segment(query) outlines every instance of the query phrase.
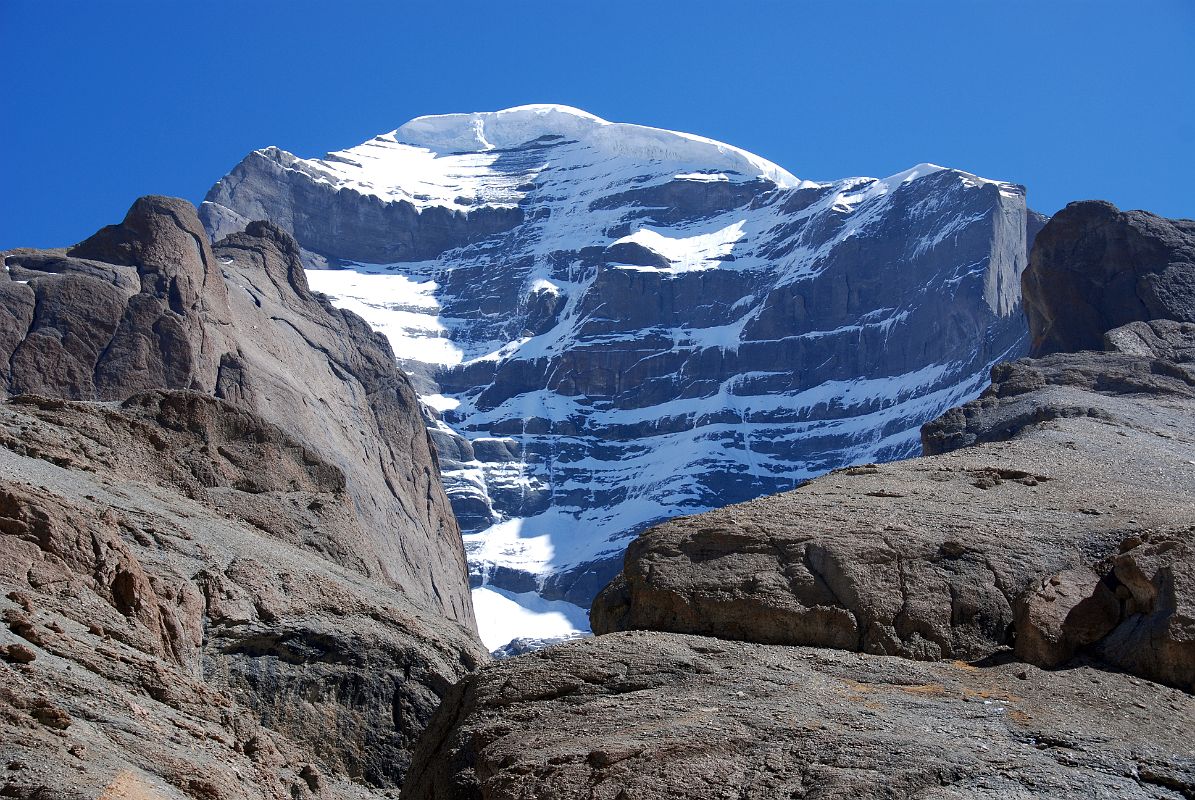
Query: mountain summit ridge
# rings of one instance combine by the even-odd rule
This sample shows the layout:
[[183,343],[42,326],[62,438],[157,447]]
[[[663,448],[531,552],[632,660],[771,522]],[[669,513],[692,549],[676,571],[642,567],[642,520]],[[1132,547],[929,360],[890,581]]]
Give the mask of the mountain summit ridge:
[[621,122],[611,122],[577,108],[555,104],[533,104],[509,108],[498,111],[419,116],[386,135],[398,143],[421,147],[441,153],[460,151],[485,151],[517,147],[545,136],[561,136],[577,139],[616,155],[665,161],[699,161],[738,171],[745,177],[767,177],[786,189],[804,183],[775,163],[740,148],[702,136],[673,130]]

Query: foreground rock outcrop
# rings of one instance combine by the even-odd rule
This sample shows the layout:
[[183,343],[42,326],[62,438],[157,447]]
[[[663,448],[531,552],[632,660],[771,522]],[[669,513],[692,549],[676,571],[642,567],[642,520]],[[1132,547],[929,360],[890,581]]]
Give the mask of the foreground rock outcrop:
[[1195,699],[1180,691],[1087,666],[1052,673],[1015,663],[979,668],[960,662],[929,663],[828,650],[760,645],[673,634],[639,632],[608,635],[508,660],[467,679],[453,690],[420,744],[403,793],[404,800],[447,800],[529,798],[862,798],[1179,798],[1195,796],[1195,752],[1188,733],[1195,724]]
[[1195,520],[1195,466],[1189,463],[1195,438],[1195,392],[1181,400],[1189,413],[1177,429],[1161,416],[1142,429],[1115,426],[1091,417],[1063,418],[1042,426],[1033,438],[971,447],[941,456],[845,469],[785,494],[666,523],[641,536],[628,551],[624,572],[595,601],[591,619],[596,632],[632,629],[667,630],[769,643],[821,646],[924,659],[983,658],[1015,643],[1017,604],[1045,578],[1117,555],[1124,542],[1150,535],[1190,541]]
[[191,206],[168,198],[143,198],[123,222],[66,251],[6,252],[0,284],[0,335],[9,401],[0,406],[0,761],[7,765],[0,794],[15,797],[359,797],[400,784],[416,739],[450,685],[489,658],[474,633],[462,548],[412,390],[382,336],[308,290],[293,239],[267,223],[256,224],[210,248]]

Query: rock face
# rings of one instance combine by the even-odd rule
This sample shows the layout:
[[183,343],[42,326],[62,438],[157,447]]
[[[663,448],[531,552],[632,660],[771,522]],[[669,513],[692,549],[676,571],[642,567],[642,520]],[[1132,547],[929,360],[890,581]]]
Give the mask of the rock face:
[[[413,601],[468,625],[472,616],[469,595],[458,579],[463,559],[459,535],[436,476],[436,464],[409,381],[396,369],[389,345],[357,316],[337,309],[309,291],[293,239],[264,222],[210,247],[191,205],[172,198],[144,198],[135,203],[122,225],[108,227],[65,253],[16,251],[5,255],[6,274],[0,280],[8,316],[0,342],[12,345],[0,354],[9,364],[7,394],[35,393],[68,399],[123,400],[139,390],[190,389],[221,397],[257,413],[333,463],[342,473],[355,510],[335,536],[352,567],[401,587]],[[336,547],[326,553],[336,561]]]
[[15,797],[343,797],[399,785],[415,740],[449,686],[487,658],[474,632],[462,550],[414,395],[383,337],[307,289],[294,240],[270,224],[256,224],[210,248],[192,207],[177,199],[147,198],[137,202],[125,220],[67,251],[4,253],[0,339],[10,356],[5,388],[14,397],[0,406],[0,671],[0,757],[8,767],[0,793]]
[[1092,567],[1083,567],[1046,579],[1021,598],[1017,610],[1016,654],[1021,659],[1048,667],[1062,666],[1084,647],[1123,670],[1195,692],[1195,539],[1195,527],[1128,538],[1118,552]]
[[299,159],[274,147],[253,153],[212,189],[200,212],[214,237],[263,216],[296,235],[309,267],[309,280],[387,332],[403,367],[412,373],[427,403],[447,489],[466,537],[474,582],[586,604],[613,573],[628,541],[649,523],[782,490],[843,464],[915,455],[919,425],[982,389],[990,364],[1024,351],[1019,280],[1041,218],[1026,210],[1023,188],[925,164],[883,180],[803,181],[759,157],[701,137],[603,121],[574,109],[539,105],[494,113],[421,118],[361,145],[320,159]]
[[[1109,351],[1057,354],[998,365],[992,371],[992,384],[981,396],[924,427],[924,459],[842,470],[784,494],[665,524],[642,535],[628,550],[623,573],[596,599],[591,615],[595,632],[652,628],[771,643],[814,645],[929,659],[986,657],[1014,645],[1019,658],[1056,667],[1083,650],[1145,677],[1189,689],[1195,686],[1195,630],[1192,626],[1192,525],[1195,521],[1195,324],[1152,319],[1101,333]],[[1040,236],[1058,243],[1053,220]]]
[[978,668],[961,662],[929,663],[808,648],[765,646],[682,635],[639,632],[603,636],[505,661],[463,681],[449,696],[421,742],[402,794],[405,800],[538,798],[678,798],[711,797],[792,798],[1181,798],[1195,794],[1195,754],[1188,734],[1195,722],[1195,699],[1181,692],[1086,666],[1052,673],[1016,664]]
[[1035,245],[1032,262],[1023,277],[1026,313],[1031,333],[1031,355],[1101,349],[1103,333],[1134,321],[1158,319],[1195,322],[1195,220],[1170,220],[1142,211],[1122,212],[1106,201],[1073,202],[1060,212]]
[[1159,319],[1148,323],[1137,322],[1105,334],[1108,351],[1059,354],[1001,364],[992,369],[992,384],[976,400],[951,410],[922,428],[924,453],[934,455],[979,443],[1004,441],[1032,431],[1049,420],[1085,416],[1130,428],[1183,425],[1184,405],[1195,393],[1195,325]]

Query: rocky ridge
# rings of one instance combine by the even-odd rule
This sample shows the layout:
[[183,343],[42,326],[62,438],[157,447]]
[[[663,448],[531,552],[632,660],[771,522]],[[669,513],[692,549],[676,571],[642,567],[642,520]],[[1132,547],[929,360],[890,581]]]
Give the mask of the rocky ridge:
[[488,658],[474,633],[462,548],[412,389],[383,337],[308,289],[293,239],[266,222],[210,246],[191,205],[168,198],[142,198],[124,220],[69,250],[5,252],[0,287],[0,344],[8,402],[0,406],[0,649],[3,794],[15,797],[256,797],[363,796],[401,782],[413,743],[449,685]]
[[[998,365],[984,395],[923,427],[926,458],[845,468],[786,493],[667,523],[643,533],[628,550],[623,573],[598,596],[591,611],[597,637],[499,663],[459,683],[422,738],[403,791],[406,798],[623,797],[1098,797],[1189,798],[1195,795],[1195,750],[1187,734],[1195,715],[1195,327],[1183,320],[1184,301],[1176,291],[1162,318],[1138,319],[1101,333],[1105,350],[1054,354]],[[1036,286],[1062,268],[1081,276],[1102,268],[1069,248],[1050,222],[1034,252],[1025,297],[1047,313],[1029,317],[1034,342],[1046,341],[1039,320],[1062,320],[1066,293],[1038,295]],[[1081,229],[1085,218],[1103,219],[1101,234],[1118,241],[1127,233],[1108,224],[1107,204],[1074,204],[1054,219],[1063,231]],[[1186,224],[1151,218],[1148,229],[1182,232]],[[1120,226],[1137,226],[1147,214],[1118,215]]]
[[308,160],[271,147],[251,154],[211,189],[200,213],[213,237],[241,228],[249,219],[268,218],[294,235],[303,249],[309,280],[386,332],[426,402],[445,484],[465,534],[474,584],[587,604],[619,567],[623,549],[641,529],[662,519],[774,493],[843,464],[907,457],[919,450],[918,426],[982,390],[991,363],[1021,354],[1026,344],[1018,297],[1028,246],[1043,220],[1025,208],[1024,188],[925,163],[888,178],[811,183],[737,148],[686,134],[609,122],[563,106],[530,106],[498,112],[422,118],[347,150]]

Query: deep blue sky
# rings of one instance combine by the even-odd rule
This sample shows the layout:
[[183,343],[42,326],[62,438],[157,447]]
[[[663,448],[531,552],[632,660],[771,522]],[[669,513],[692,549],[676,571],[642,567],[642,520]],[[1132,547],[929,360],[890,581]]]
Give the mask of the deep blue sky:
[[188,3],[159,0],[0,0],[3,65],[0,69],[0,146],[4,178],[0,201],[0,247],[67,245],[120,218],[137,195],[160,192],[200,201],[208,187],[252,149],[274,144],[306,157],[350,146],[422,114],[494,109],[550,101],[578,106],[606,118],[683,130],[726,141],[771,159],[804,179],[889,174],[926,160],[1028,185],[1031,206],[1052,213],[1070,200],[1095,197],[1172,216],[1195,216],[1195,4],[1188,0],[996,0],[805,2],[598,0],[591,2],[399,2],[206,0]]

